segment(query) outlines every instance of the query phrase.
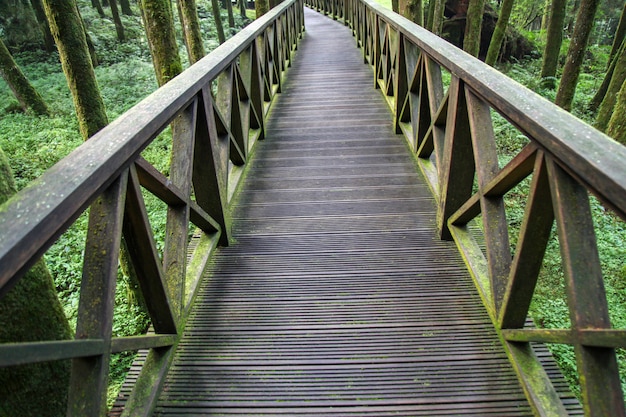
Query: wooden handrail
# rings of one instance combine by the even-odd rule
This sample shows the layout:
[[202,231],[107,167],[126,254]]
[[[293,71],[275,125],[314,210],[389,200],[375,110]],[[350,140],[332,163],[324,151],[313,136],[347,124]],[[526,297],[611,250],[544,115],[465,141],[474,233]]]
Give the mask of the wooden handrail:
[[[531,342],[570,344],[574,346],[580,377],[583,405],[586,415],[624,416],[625,410],[614,348],[626,347],[626,329],[611,329],[588,194],[593,194],[626,221],[626,148],[533,92],[421,27],[370,0],[305,0],[309,6],[344,22],[351,30],[363,52],[364,62],[373,67],[374,84],[385,96],[395,120],[397,133],[404,134],[439,205],[437,214],[441,237],[455,240],[530,401],[538,415],[568,415],[566,410],[531,347]],[[571,325],[570,329],[523,329],[553,224],[558,232]],[[506,166],[500,168],[492,117],[495,111],[508,121],[530,141]],[[524,219],[513,248],[510,244],[504,196],[529,176],[531,181]],[[476,219],[483,223],[480,232],[470,229],[469,222]],[[449,73],[450,81],[445,92],[442,71]]]
[[[75,341],[48,341],[1,345],[0,351],[5,353],[1,367],[47,360],[73,359],[67,415],[105,415],[109,356],[114,351],[151,349],[128,407],[136,415],[149,414],[160,387],[160,378],[166,371],[195,287],[207,261],[206,252],[219,244],[228,245],[229,227],[229,201],[251,150],[257,140],[263,139],[265,119],[273,99],[280,91],[283,77],[304,29],[303,4],[301,0],[288,0],[253,22],[214,51],[132,108],[86,142],[3,205],[0,215],[0,295],[4,295],[89,206],[90,212]],[[155,334],[125,338],[112,338],[112,309],[122,236],[137,274]],[[167,236],[161,261],[148,220],[141,188],[151,192],[168,206]],[[141,153],[164,129],[171,125],[173,138],[170,174],[168,178],[142,158]],[[201,261],[187,264],[188,235],[197,227],[200,247],[193,256]]]

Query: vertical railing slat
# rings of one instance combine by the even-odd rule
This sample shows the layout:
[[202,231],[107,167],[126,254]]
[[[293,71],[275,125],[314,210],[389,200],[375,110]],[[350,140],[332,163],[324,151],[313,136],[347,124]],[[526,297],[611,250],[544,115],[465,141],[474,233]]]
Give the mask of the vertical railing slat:
[[[104,339],[104,351],[102,355],[72,359],[72,365],[68,403],[68,416],[97,416],[105,413],[107,391],[114,302],[125,201],[128,173],[127,169],[90,207],[89,224],[86,242],[76,334],[76,339]],[[42,381],[42,383],[50,383],[53,381]]]

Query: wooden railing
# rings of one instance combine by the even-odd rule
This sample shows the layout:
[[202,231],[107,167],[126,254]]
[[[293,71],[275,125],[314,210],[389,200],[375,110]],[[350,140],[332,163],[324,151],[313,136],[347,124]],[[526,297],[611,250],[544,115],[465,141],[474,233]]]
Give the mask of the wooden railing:
[[[352,30],[366,62],[373,67],[376,87],[381,89],[394,115],[397,133],[404,134],[438,202],[438,221],[441,238],[454,240],[464,258],[530,401],[538,415],[567,415],[566,410],[531,347],[532,342],[569,344],[574,347],[585,414],[596,416],[624,416],[624,406],[615,349],[626,346],[626,331],[611,328],[588,194],[592,193],[621,218],[626,220],[626,148],[488,66],[406,19],[368,0],[306,0],[310,6],[345,22]],[[558,232],[571,329],[537,329],[524,327],[553,224]],[[505,119],[529,141],[514,158],[501,167],[492,117],[495,112]],[[504,198],[513,188],[517,194],[524,187],[516,187],[527,178],[531,178],[522,225],[510,241],[518,242],[514,248],[510,243]],[[478,235],[467,225],[475,221],[480,225]]]
[[[106,395],[110,353],[150,348],[134,391],[126,406],[125,415],[149,415],[185,320],[187,309],[210,252],[218,244],[229,244],[229,202],[253,145],[264,136],[264,121],[273,98],[280,92],[283,76],[304,29],[302,0],[289,0],[254,22],[202,60],[134,107],[85,143],[2,206],[0,217],[0,294],[5,294],[83,212],[89,207],[89,227],[85,245],[83,275],[75,340],[0,344],[0,367],[47,361],[73,359],[67,416],[94,416],[106,414]],[[137,275],[154,331],[153,335],[112,339],[113,304],[122,236]],[[142,151],[171,123],[173,134],[171,163],[168,178],[142,158]],[[162,261],[146,213],[142,187],[167,205],[167,221]],[[197,227],[200,243],[188,264],[189,237]]]

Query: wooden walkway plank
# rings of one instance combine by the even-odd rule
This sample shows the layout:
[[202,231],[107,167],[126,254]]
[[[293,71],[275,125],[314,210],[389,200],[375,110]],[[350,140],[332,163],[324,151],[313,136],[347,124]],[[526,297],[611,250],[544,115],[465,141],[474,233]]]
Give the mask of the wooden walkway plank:
[[526,416],[533,415],[454,244],[437,239],[434,201],[401,137],[393,134],[393,125],[380,92],[363,86],[372,84],[371,70],[364,64],[348,28],[307,9],[306,32],[268,124],[266,139],[258,145],[234,213],[233,245],[219,250],[207,271],[156,410],[156,416],[273,416],[436,416],[441,415],[488,416]]

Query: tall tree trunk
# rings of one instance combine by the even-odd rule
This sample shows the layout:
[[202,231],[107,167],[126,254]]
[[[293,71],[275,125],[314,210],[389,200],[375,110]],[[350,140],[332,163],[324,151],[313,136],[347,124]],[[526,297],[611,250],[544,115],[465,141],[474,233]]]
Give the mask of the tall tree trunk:
[[[39,260],[0,301],[0,343],[37,341],[42,340],[64,340],[72,338],[72,333],[58,298],[54,282],[43,260]],[[0,408],[0,415],[7,416],[34,417],[45,416],[65,416],[69,381],[70,370],[68,361],[57,361],[13,367],[0,368],[0,397],[2,401]],[[5,155],[0,148],[0,204],[4,203],[16,190],[9,164]]]
[[100,17],[104,19],[105,15],[101,2],[100,4],[100,0],[91,0],[92,7],[96,8],[97,11]]
[[[616,66],[618,59],[622,52],[622,49],[626,47],[626,43],[622,41],[622,46],[618,51],[617,56],[613,56],[609,65],[607,71],[601,84],[596,93],[588,105],[588,109],[595,112],[600,106],[602,102],[605,98],[614,74]],[[608,124],[608,118],[604,125]]]
[[[255,0],[255,11],[256,17],[257,19],[262,16],[269,11],[269,0]],[[218,1],[216,0],[211,0],[214,1]]]
[[550,12],[551,8],[551,0],[545,0],[543,14],[541,24],[541,30],[545,32],[548,28],[549,23],[551,16]]
[[246,11],[247,5],[247,1],[245,0],[239,0],[239,4],[240,16],[244,19],[248,18],[247,17]]
[[205,52],[203,44],[196,4],[195,0],[178,0],[183,27],[183,31],[190,62],[192,64],[198,61],[205,56]]
[[74,0],[44,0],[45,11],[58,49],[63,69],[73,98],[81,133],[84,139],[89,138],[108,123],[104,105],[96,79],[88,46],[84,24]]
[[126,40],[125,36],[124,29],[119,13],[118,6],[116,0],[109,0],[113,19],[116,30],[117,37],[119,42],[125,42]]
[[109,1],[107,0],[102,0],[102,5],[106,7],[110,6],[109,5]]
[[616,106],[619,92],[626,80],[626,41],[623,41],[619,54],[615,59],[614,70],[605,95],[599,107],[598,113],[595,125],[599,130],[605,131],[609,124],[612,115]]
[[47,52],[54,52],[55,48],[54,40],[50,31],[50,28],[47,20],[45,14],[41,0],[30,0],[31,4],[40,27],[43,34],[45,48]]
[[228,23],[230,28],[234,28],[235,25],[234,20],[234,16],[233,11],[232,4],[231,0],[222,0],[222,4],[223,6],[227,11],[228,19]]
[[[218,0],[211,0],[212,10],[218,38],[219,43],[221,44],[225,42],[225,35],[223,26],[221,18],[220,6]],[[254,4],[258,4],[258,1]]]
[[575,17],[577,16],[580,5],[580,0],[574,0],[574,2],[572,6],[572,10],[570,12],[566,14],[567,16],[567,24],[565,30],[565,32],[569,38],[572,35],[574,27],[575,21]]
[[163,85],[182,71],[182,65],[176,42],[173,15],[171,5],[168,0],[142,0],[142,5],[144,24],[148,41],[159,86]]
[[609,57],[608,66],[610,65],[613,58],[617,55],[621,45],[626,36],[626,3],[625,1],[620,17],[619,23],[615,33],[610,54]]
[[485,61],[486,64],[493,66],[496,62],[499,55],[509,21],[512,9],[514,4],[514,0],[502,0],[501,7],[499,15],[489,46]]
[[542,84],[547,88],[554,88],[556,84],[555,80],[558,64],[563,32],[563,27],[565,16],[565,9],[567,0],[552,0],[550,11],[550,19],[547,32],[547,40],[544,52],[541,71]]
[[23,109],[31,108],[36,114],[43,115],[49,114],[48,107],[40,95],[30,83],[16,63],[0,37],[0,74],[5,80],[7,84],[13,92],[18,101]]
[[607,134],[624,145],[626,145],[626,82],[623,83],[619,92],[613,114],[610,120],[607,130]]
[[392,0],[391,3],[392,7],[392,11],[397,12],[395,13],[400,13],[400,1],[398,0]]
[[424,24],[423,4],[423,0],[400,0],[399,3],[400,14],[410,20],[421,26],[425,25]]
[[435,34],[440,35],[442,30],[444,9],[445,9],[445,0],[430,0],[433,4],[432,15],[429,15],[429,20],[430,24],[428,29]]
[[555,103],[566,110],[570,110],[573,101],[577,83],[586,50],[589,37],[593,27],[595,15],[600,2],[600,0],[582,0],[579,7],[573,34],[570,44],[563,72],[557,93]]
[[481,34],[485,0],[470,0],[467,12],[463,50],[474,56],[478,56],[480,47]]
[[121,10],[123,14],[128,16],[132,16],[133,14],[129,0],[120,0],[120,2]]

